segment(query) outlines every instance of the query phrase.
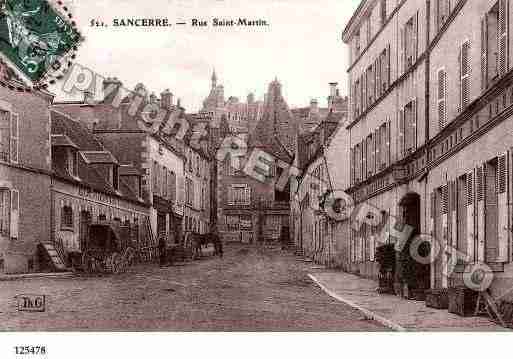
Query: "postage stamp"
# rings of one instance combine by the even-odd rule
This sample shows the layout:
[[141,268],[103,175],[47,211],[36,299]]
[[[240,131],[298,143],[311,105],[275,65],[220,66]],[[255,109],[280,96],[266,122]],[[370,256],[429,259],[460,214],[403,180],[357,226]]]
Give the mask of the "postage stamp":
[[33,87],[40,87],[46,82],[59,76],[68,66],[82,38],[71,15],[61,1],[55,2],[51,0],[0,0],[0,57],[18,79],[23,80],[24,84]]

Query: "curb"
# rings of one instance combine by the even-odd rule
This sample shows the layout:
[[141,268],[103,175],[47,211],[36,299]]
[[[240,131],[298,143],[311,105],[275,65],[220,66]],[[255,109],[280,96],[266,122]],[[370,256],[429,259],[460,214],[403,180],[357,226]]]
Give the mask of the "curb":
[[375,313],[352,302],[342,297],[329,289],[318,280],[312,274],[308,274],[308,277],[316,284],[325,292],[332,297],[360,311],[364,316],[367,319],[373,320],[395,331],[402,332],[408,331],[405,328]]
[[27,279],[40,278],[70,278],[74,276],[74,272],[53,272],[51,273],[34,273],[22,274],[4,275],[0,275],[0,282],[3,281],[10,281]]

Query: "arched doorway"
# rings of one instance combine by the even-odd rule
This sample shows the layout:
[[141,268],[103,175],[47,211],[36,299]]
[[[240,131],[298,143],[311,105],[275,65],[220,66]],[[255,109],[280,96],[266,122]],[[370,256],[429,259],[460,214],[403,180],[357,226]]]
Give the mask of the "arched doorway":
[[[400,284],[403,295],[410,297],[417,297],[416,293],[421,293],[428,289],[430,285],[430,265],[421,263],[414,259],[410,253],[410,246],[415,236],[421,234],[421,198],[417,193],[411,192],[403,197],[399,204],[401,223],[410,226],[412,230],[406,244],[401,252],[397,253],[397,260],[396,283]],[[428,256],[430,249],[428,243],[423,243],[419,249],[419,254],[423,257]]]

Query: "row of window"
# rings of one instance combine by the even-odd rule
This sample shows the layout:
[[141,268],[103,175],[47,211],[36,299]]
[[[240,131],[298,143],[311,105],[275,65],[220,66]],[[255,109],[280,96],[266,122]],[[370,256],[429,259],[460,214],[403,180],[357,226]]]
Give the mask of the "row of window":
[[186,151],[185,166],[186,170],[191,173],[195,173],[196,175],[201,177],[208,178],[209,169],[209,165],[208,161],[202,158],[199,154],[192,150],[189,147]]
[[[186,204],[192,207],[198,208],[202,210],[206,210],[208,201],[209,201],[208,194],[208,183],[204,182],[197,183],[200,187],[199,192],[197,190],[195,187],[194,182],[191,178],[186,178],[185,183],[185,198]],[[196,193],[199,193],[199,196],[200,197],[196,197]]]
[[[354,52],[355,58],[360,56],[363,47],[368,45],[372,39],[373,33],[372,29],[373,25],[370,14],[363,22],[363,29],[365,32],[365,45],[362,45],[362,37],[363,33],[362,28],[357,30],[354,39]],[[387,20],[388,15],[387,10],[387,0],[380,0],[379,5],[379,20],[380,22],[379,27],[383,27]]]
[[[503,154],[486,162],[480,166],[436,189],[431,195],[431,218],[433,218],[435,236],[454,247],[460,252],[469,255],[471,260],[483,260],[489,263],[500,262],[509,262],[509,229],[511,225],[508,221],[509,216],[508,199],[508,194],[510,190],[511,175],[509,154]],[[476,239],[478,244],[476,248]]]
[[350,150],[350,170],[351,184],[354,185],[382,171],[391,165],[391,122],[387,121]]
[[252,217],[249,215],[226,215],[225,218],[225,222],[228,231],[241,231],[239,230],[251,231],[253,228]]
[[153,194],[166,199],[175,204],[176,199],[177,187],[177,178],[175,173],[164,166],[160,165],[158,162],[154,161],[153,166]]
[[208,222],[202,221],[193,217],[185,216],[184,219],[184,228],[186,232],[193,232],[203,234],[208,232],[209,230],[209,226]]
[[353,110],[355,119],[359,116],[386,92],[390,85],[391,78],[390,67],[390,45],[388,45],[378,57],[354,83],[352,87],[353,99]]
[[[60,226],[61,230],[66,231],[75,231],[75,216],[73,208],[68,205],[66,205],[61,208]],[[80,214],[81,225],[86,223],[89,224],[92,222],[92,218],[90,212],[82,211]],[[118,222],[124,226],[130,227],[131,225],[130,220],[125,218],[123,222],[119,217],[115,217],[111,220]],[[98,216],[98,221],[106,221],[107,217],[105,213],[100,213]],[[139,222],[137,217],[133,217],[134,230],[138,227]]]
[[18,114],[1,110],[0,111],[0,161],[7,162],[17,163],[19,159],[19,118]]
[[251,189],[248,184],[233,184],[228,190],[228,205],[251,205]]

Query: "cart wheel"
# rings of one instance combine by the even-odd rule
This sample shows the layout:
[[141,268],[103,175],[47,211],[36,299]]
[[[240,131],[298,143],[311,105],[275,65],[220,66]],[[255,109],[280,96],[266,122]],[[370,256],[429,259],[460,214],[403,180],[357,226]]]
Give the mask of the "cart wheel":
[[111,264],[111,272],[114,273],[118,273],[119,269],[119,254],[117,253],[113,253],[110,258]]
[[91,274],[93,271],[91,258],[85,251],[82,256],[82,267],[85,273]]

